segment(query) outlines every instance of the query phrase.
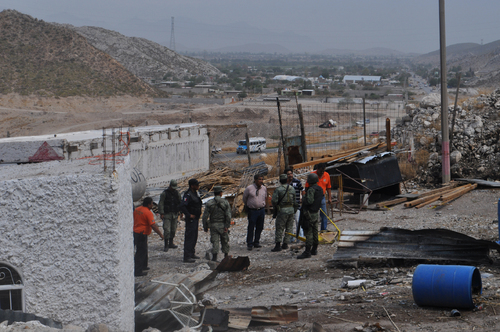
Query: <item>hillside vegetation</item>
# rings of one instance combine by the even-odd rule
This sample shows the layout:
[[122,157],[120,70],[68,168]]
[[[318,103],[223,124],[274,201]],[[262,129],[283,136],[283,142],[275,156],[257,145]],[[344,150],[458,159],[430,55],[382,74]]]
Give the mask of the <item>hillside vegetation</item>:
[[5,10],[0,13],[0,94],[17,93],[24,95],[53,96],[57,97],[76,96],[104,97],[124,95],[139,96],[160,96],[160,92],[142,81],[126,69],[112,57],[89,44],[85,38],[74,31],[65,27],[53,25],[13,10]]

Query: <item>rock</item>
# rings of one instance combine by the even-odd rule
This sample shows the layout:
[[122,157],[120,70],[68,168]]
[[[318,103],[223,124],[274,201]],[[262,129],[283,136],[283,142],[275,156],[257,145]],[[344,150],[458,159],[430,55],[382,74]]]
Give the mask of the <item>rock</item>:
[[438,94],[428,94],[430,95],[424,97],[421,102],[420,105],[421,108],[433,108],[437,107],[441,105],[441,96]]
[[468,128],[465,128],[464,132],[467,136],[472,137],[475,133],[475,129],[471,127],[466,127]]
[[87,329],[86,332],[108,332],[109,330],[107,325],[105,324],[92,324],[94,325],[90,325]]
[[456,164],[461,160],[462,156],[462,154],[458,151],[453,151],[450,155],[450,164],[452,165]]
[[425,120],[423,123],[425,128],[429,128],[430,127],[432,123],[429,121]]
[[430,154],[429,157],[429,161],[438,161],[439,159],[439,154],[436,152],[434,152]]

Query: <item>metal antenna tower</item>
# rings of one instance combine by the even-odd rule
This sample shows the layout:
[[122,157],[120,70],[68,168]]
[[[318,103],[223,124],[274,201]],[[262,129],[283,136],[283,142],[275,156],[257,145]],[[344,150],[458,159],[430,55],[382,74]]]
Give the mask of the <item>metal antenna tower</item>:
[[174,51],[175,51],[175,43],[174,26],[174,17],[171,17],[171,32],[170,45],[170,49]]

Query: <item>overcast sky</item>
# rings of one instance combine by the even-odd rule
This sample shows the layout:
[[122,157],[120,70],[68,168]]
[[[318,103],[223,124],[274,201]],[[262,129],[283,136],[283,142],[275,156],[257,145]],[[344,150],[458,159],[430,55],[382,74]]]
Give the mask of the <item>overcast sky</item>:
[[[92,25],[114,30],[129,36],[139,36],[169,46],[171,16],[175,17],[175,40],[177,44],[192,48],[208,48],[212,45],[219,47],[224,45],[259,41],[284,45],[289,48],[306,49],[311,47],[311,52],[327,48],[359,50],[375,47],[388,48],[403,52],[427,53],[439,49],[439,0],[316,0],[312,1],[294,0],[140,0],[1,0],[0,9],[14,9],[40,19],[79,26]],[[447,45],[470,42],[485,44],[500,39],[500,0],[447,0],[446,5]]]

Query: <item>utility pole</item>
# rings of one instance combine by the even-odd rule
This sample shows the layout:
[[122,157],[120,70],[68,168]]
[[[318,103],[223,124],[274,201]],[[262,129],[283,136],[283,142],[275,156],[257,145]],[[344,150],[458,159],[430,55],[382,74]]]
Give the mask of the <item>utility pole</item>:
[[285,140],[283,132],[282,120],[281,113],[281,109],[280,104],[279,97],[276,97],[278,112],[279,123],[280,129],[280,133],[281,141],[283,152],[285,168],[288,168],[288,158]]
[[449,139],[448,116],[448,107],[447,84],[446,55],[445,21],[445,0],[439,0],[439,12],[440,34],[440,53],[441,75],[441,120],[442,142],[442,183],[445,184],[449,182],[451,178],[450,173],[450,162]]
[[171,30],[170,45],[170,49],[174,51],[175,51],[175,43],[174,26],[174,17],[171,17]]

